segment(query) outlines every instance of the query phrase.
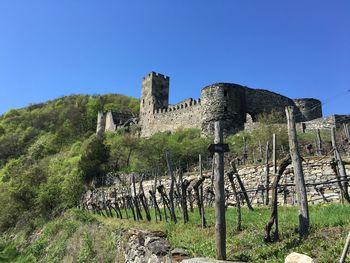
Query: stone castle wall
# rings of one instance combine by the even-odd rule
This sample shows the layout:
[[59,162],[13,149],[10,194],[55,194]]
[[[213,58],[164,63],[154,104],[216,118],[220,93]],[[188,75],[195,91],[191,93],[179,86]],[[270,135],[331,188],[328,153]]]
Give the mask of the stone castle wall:
[[295,106],[293,100],[289,98],[284,96],[267,90],[257,89],[245,88],[246,96],[246,112],[252,116],[253,121],[256,121],[257,116],[262,113],[267,112],[275,111],[276,112],[280,112],[284,117],[285,107],[288,106]]
[[297,119],[300,121],[307,121],[312,120],[318,118],[322,116],[322,109],[321,102],[318,100],[310,98],[305,98],[301,99],[294,99],[294,102],[296,106],[299,110],[299,114]]
[[321,118],[318,118],[313,120],[300,123],[297,124],[297,128],[301,130],[310,131],[308,130],[325,129],[329,129],[334,126],[340,129],[343,124],[350,124],[350,115],[332,115],[330,116],[325,117]]
[[[296,118],[297,122],[308,122],[316,118],[322,117],[321,101],[314,99],[299,99],[293,100],[284,96],[267,90],[257,89],[253,89],[236,84],[228,83],[217,83],[203,88],[201,92],[201,97],[199,100],[187,99],[174,105],[169,105],[169,91],[170,77],[158,73],[152,72],[143,78],[140,105],[139,123],[141,130],[140,137],[148,137],[158,132],[172,132],[182,128],[199,128],[205,136],[214,134],[214,122],[219,120],[222,121],[225,134],[233,134],[245,129],[245,127],[253,127],[259,114],[273,111],[280,112],[282,116],[286,115],[284,111],[286,106],[296,106]],[[114,113],[110,112],[104,115],[98,114],[98,125],[97,132],[104,129],[106,131],[115,131],[117,126],[128,120],[122,116],[114,116]],[[322,126],[322,121],[326,126],[329,120],[320,120],[308,123],[311,130],[313,126]],[[248,116],[251,122],[247,124],[247,116]]]
[[320,101],[313,99],[301,99],[293,101],[292,99],[270,91],[259,89],[253,89],[236,84],[228,83],[217,83],[203,88],[201,92],[200,107],[194,105],[195,100],[189,99],[185,100],[175,105],[168,105],[169,93],[169,86],[170,78],[158,73],[152,72],[143,79],[141,97],[140,114],[141,136],[148,137],[158,132],[173,132],[180,128],[200,128],[205,135],[212,135],[214,132],[214,122],[218,120],[222,121],[225,134],[233,134],[244,129],[247,114],[249,114],[254,123],[258,115],[265,112],[278,111],[284,116],[284,111],[286,106],[296,106],[297,110],[297,121],[308,121],[314,118],[322,117],[321,105]]
[[178,104],[169,106],[168,108],[158,109],[150,116],[146,122],[143,122],[143,136],[147,137],[158,132],[172,132],[179,129],[186,128],[201,128],[201,105],[199,100],[190,99]]

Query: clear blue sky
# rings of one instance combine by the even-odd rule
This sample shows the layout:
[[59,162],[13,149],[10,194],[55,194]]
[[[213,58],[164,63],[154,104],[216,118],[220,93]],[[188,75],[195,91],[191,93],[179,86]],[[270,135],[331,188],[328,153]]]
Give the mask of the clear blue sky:
[[142,77],[153,70],[171,76],[170,102],[174,103],[188,97],[199,98],[201,87],[216,82],[230,82],[274,91],[293,98],[316,97],[325,102],[323,114],[349,113],[350,90],[350,1],[346,0],[225,0],[175,0],[171,1],[157,0],[119,0],[101,1],[85,0],[0,0],[0,114],[12,108],[24,107],[31,103],[41,102],[65,95],[81,93],[88,94],[119,93],[139,97]]

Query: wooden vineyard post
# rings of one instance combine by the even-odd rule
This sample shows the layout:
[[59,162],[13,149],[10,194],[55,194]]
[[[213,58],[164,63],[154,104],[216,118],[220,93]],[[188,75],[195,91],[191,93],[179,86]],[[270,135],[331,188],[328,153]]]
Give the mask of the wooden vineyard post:
[[332,145],[334,152],[335,159],[338,167],[339,174],[339,178],[342,183],[343,194],[345,199],[348,203],[350,203],[350,199],[348,191],[348,183],[346,171],[345,167],[340,154],[339,152],[336,144],[335,127],[332,127],[331,130],[331,135]]
[[276,151],[276,135],[274,132],[273,137],[273,156],[272,154],[273,160],[273,175],[275,176],[277,172],[277,163],[276,158],[277,160]]
[[268,205],[269,203],[269,187],[270,183],[269,166],[269,142],[268,140],[266,144],[265,159],[265,174],[266,178],[265,185],[265,205]]
[[243,163],[245,166],[247,159],[247,142],[246,137],[243,136],[243,148],[244,146],[243,150],[244,152],[243,159]]
[[137,220],[143,220],[143,218],[141,212],[139,201],[139,200],[136,190],[135,178],[135,174],[133,174],[132,177],[132,181],[134,193],[133,200],[135,209],[136,217]]
[[347,256],[348,250],[349,252],[350,242],[350,231],[349,233],[346,240],[344,247],[339,263],[344,263],[347,261],[345,261]]
[[294,178],[298,204],[299,208],[299,234],[302,238],[307,236],[309,228],[309,216],[307,196],[302,166],[302,162],[299,151],[298,146],[296,127],[295,123],[294,108],[293,106],[287,106],[286,111],[288,131],[289,143],[290,153],[294,170]]
[[285,146],[281,145],[281,149],[282,155],[285,155],[285,152],[284,147]]
[[216,121],[214,125],[215,129],[214,140],[214,144],[209,146],[209,151],[213,152],[215,161],[214,174],[215,203],[215,219],[216,217],[215,226],[216,248],[216,258],[220,260],[226,260],[226,231],[225,208],[225,200],[224,177],[224,153],[228,146],[223,144],[223,133],[222,124],[220,121]]
[[259,159],[262,163],[263,157],[263,155],[261,142],[259,139]]
[[[199,200],[200,205],[200,209],[201,223],[202,228],[204,228],[206,225],[205,217],[204,212],[204,206],[203,189],[203,182],[200,186],[199,192],[200,192],[199,196],[200,202]],[[202,158],[200,153],[199,156],[199,168],[200,178],[203,178],[202,165]]]
[[144,173],[141,178],[139,189],[139,194],[138,196],[143,207],[146,215],[146,219],[149,221],[151,221],[151,218],[150,211],[146,197],[144,192],[143,185],[144,175],[145,177]]
[[175,179],[173,174],[172,167],[169,156],[169,152],[167,150],[166,152],[166,159],[169,173],[170,177],[170,183],[169,200],[170,206],[171,220],[175,223],[177,223],[177,220],[175,212],[174,201],[174,189]]
[[244,198],[248,207],[250,211],[252,211],[254,210],[251,204],[251,202],[248,195],[245,187],[242,180],[241,179],[236,167],[235,163],[234,162],[230,162],[232,171],[233,171],[236,179],[239,185]]
[[[156,221],[157,224],[158,220],[157,217],[159,209],[159,208],[157,209],[156,191],[157,187],[157,170],[152,171],[154,172],[154,184],[153,189],[152,189],[154,194],[153,199],[154,212]],[[159,213],[160,219],[161,222],[161,213]]]
[[348,124],[344,123],[343,126],[346,139],[350,140],[350,133]]
[[318,155],[322,155],[322,142],[321,138],[320,131],[321,130],[317,129],[316,136],[316,147],[317,153]]

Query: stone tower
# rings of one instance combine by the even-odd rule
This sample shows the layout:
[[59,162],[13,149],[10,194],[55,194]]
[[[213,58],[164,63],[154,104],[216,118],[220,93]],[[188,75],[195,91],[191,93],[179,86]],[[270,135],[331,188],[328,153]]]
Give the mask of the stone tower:
[[155,72],[152,72],[142,79],[142,88],[140,106],[140,123],[143,128],[142,133],[147,133],[147,127],[156,110],[161,109],[167,108],[169,103],[169,77]]
[[96,134],[98,135],[102,135],[104,133],[106,125],[106,115],[101,111],[99,111],[98,114],[97,119],[97,123]]

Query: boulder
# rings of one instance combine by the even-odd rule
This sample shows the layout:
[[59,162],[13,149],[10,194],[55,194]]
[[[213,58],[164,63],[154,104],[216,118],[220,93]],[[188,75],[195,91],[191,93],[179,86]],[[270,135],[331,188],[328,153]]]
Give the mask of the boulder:
[[228,261],[218,260],[206,258],[201,258],[197,257],[199,258],[195,258],[187,259],[183,260],[182,263],[231,263],[229,262],[236,263],[241,263],[243,262],[233,261]]
[[294,252],[290,253],[285,259],[285,263],[314,263],[314,260],[310,257],[306,255]]

